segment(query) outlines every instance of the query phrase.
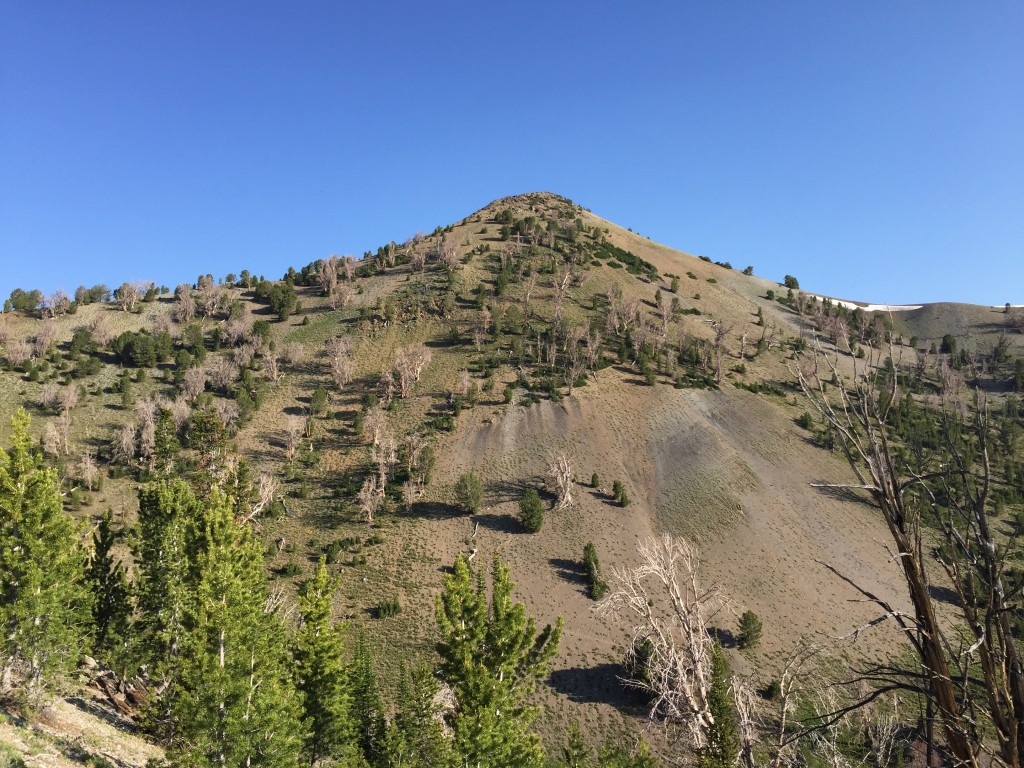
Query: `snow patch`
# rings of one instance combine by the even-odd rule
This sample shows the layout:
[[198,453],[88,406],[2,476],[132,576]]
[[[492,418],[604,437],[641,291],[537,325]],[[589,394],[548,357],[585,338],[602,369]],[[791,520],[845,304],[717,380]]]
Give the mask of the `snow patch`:
[[923,305],[901,305],[879,304],[862,304],[850,301],[841,300],[814,294],[809,294],[817,300],[823,300],[827,298],[835,305],[842,306],[851,310],[859,308],[866,312],[874,312],[879,311],[890,312],[909,311],[922,308]]

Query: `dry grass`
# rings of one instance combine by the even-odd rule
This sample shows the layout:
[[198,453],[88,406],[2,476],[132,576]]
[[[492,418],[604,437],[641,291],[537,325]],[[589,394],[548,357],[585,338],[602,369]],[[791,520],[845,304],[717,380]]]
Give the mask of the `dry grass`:
[[[434,598],[455,555],[475,551],[478,566],[495,554],[510,562],[517,595],[541,624],[565,617],[565,634],[550,685],[539,691],[540,726],[549,740],[561,739],[573,717],[603,736],[636,729],[641,708],[616,678],[629,627],[595,615],[577,567],[585,542],[595,543],[605,573],[633,564],[638,540],[666,531],[698,540],[704,551],[708,576],[722,585],[738,614],[750,607],[765,621],[765,638],[759,651],[733,658],[738,669],[768,677],[798,635],[840,635],[872,617],[813,562],[825,558],[900,605],[899,583],[880,545],[885,530],[869,509],[851,501],[820,495],[808,482],[845,476],[841,462],[811,444],[793,420],[803,408],[791,396],[756,395],[734,388],[733,382],[789,381],[788,353],[779,348],[750,360],[738,360],[739,337],[747,332],[750,352],[762,330],[755,323],[758,306],[780,342],[801,332],[793,312],[763,296],[774,283],[730,271],[665,248],[547,195],[498,201],[451,229],[462,253],[490,245],[460,267],[459,306],[450,318],[402,316],[388,325],[368,319],[378,302],[445,282],[432,268],[423,276],[402,267],[357,281],[361,291],[344,310],[331,311],[315,288],[299,289],[303,312],[271,327],[275,344],[301,342],[309,358],[267,389],[262,407],[234,439],[240,451],[258,465],[282,473],[285,461],[280,443],[289,415],[301,413],[317,384],[332,392],[328,416],[317,419],[314,463],[298,465],[298,477],[286,485],[288,516],[258,521],[273,585],[292,596],[328,543],[359,538],[360,550],[346,553],[332,569],[343,576],[335,612],[370,639],[386,689],[394,686],[400,660],[432,654]],[[433,436],[437,461],[433,481],[412,510],[381,515],[372,530],[360,519],[349,495],[333,494],[344,476],[366,471],[370,450],[351,428],[362,397],[390,367],[397,348],[428,341],[434,355],[410,399],[396,402],[388,417],[397,436],[419,429],[441,411],[462,370],[473,368],[480,356],[469,339],[476,315],[469,302],[477,283],[494,278],[498,228],[491,218],[508,205],[522,214],[550,212],[606,229],[608,240],[655,264],[663,279],[651,283],[605,265],[587,269],[580,284],[570,290],[563,308],[569,324],[590,322],[593,296],[621,289],[625,298],[639,299],[650,316],[658,288],[670,300],[668,274],[680,275],[680,303],[704,313],[679,319],[687,334],[708,339],[711,318],[730,325],[725,368],[745,364],[746,374],[728,372],[720,390],[674,390],[664,382],[648,388],[628,366],[611,366],[559,404],[547,400],[528,406],[500,403],[503,386],[517,377],[511,360],[495,370],[493,390],[463,412],[454,431]],[[578,481],[574,508],[548,513],[540,534],[522,534],[516,517],[517,503],[526,486],[547,493],[546,464],[557,451],[568,454]],[[110,388],[118,375],[113,366],[85,383],[94,393],[75,410],[74,450],[105,437],[128,416]],[[99,312],[115,331],[147,327],[153,313],[170,309],[162,300],[134,315],[92,306],[59,321],[62,340]],[[322,359],[325,342],[341,334],[354,334],[355,383],[337,393]],[[485,510],[470,518],[454,509],[451,488],[460,473],[472,470],[484,478]],[[13,372],[0,372],[0,419],[37,396],[40,386]],[[132,516],[133,481],[109,481],[85,511],[91,514],[110,504]],[[542,275],[531,303],[536,318],[552,317],[552,278]],[[859,651],[880,654],[896,645],[896,638],[879,633]],[[396,596],[403,609],[398,616],[376,619],[373,608]],[[623,481],[633,503],[624,509],[609,497],[613,480]],[[522,287],[514,285],[497,301],[523,305]],[[34,321],[14,317],[14,335],[31,335]],[[442,342],[454,324],[466,342],[453,347]],[[135,395],[168,390],[152,378]],[[293,562],[300,572],[289,577],[276,573]],[[595,471],[602,481],[597,490],[587,484]],[[734,618],[724,617],[723,628],[736,630]]]

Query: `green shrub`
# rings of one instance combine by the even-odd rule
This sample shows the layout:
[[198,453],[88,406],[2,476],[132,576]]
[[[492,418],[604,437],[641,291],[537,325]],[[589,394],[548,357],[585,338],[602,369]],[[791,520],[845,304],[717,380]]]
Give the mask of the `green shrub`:
[[339,542],[335,541],[328,544],[323,549],[325,560],[328,564],[333,564],[338,563],[339,555],[342,550]]
[[652,658],[654,654],[654,644],[648,637],[639,636],[633,640],[625,655],[624,664],[627,676],[631,680],[644,683],[651,681],[650,669]]
[[532,488],[528,488],[524,493],[519,505],[519,517],[525,531],[531,533],[537,533],[541,528],[543,523],[544,513],[544,506],[537,491]]
[[479,511],[483,500],[483,484],[479,477],[471,471],[460,476],[455,485],[455,497],[459,506],[468,513],[473,514]]
[[738,637],[738,644],[740,648],[751,648],[757,645],[761,638],[763,629],[762,622],[758,616],[752,611],[748,610],[743,613],[740,619],[740,629]]
[[377,607],[375,611],[376,618],[380,619],[392,617],[401,613],[402,609],[397,597],[393,597],[382,601]]
[[813,416],[808,411],[804,411],[796,420],[797,425],[804,429],[809,430],[813,428],[814,422]]
[[328,401],[328,394],[326,389],[322,384],[317,386],[312,395],[310,402],[310,410],[313,415],[319,416],[326,412]]
[[17,753],[14,747],[0,741],[0,768],[27,768],[27,764],[24,761]]
[[590,541],[584,546],[583,562],[587,574],[589,594],[593,600],[599,600],[607,593],[608,585],[601,577],[600,567],[595,546]]
[[618,480],[613,482],[612,490],[613,496],[617,502],[620,497],[624,488],[622,482]]

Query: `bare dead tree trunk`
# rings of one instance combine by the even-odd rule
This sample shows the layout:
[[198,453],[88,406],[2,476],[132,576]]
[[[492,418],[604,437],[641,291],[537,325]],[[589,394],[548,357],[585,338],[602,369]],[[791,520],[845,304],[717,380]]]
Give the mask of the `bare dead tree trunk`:
[[721,322],[717,322],[713,324],[715,335],[714,343],[716,360],[715,371],[715,378],[717,383],[721,383],[722,379],[722,370],[724,341],[732,330],[732,326],[727,326]]
[[[867,490],[886,522],[914,612],[909,617],[827,566],[895,621],[922,663],[921,674],[905,673],[903,681],[895,668],[877,670],[873,680],[879,684],[908,687],[927,697],[936,707],[949,750],[959,766],[981,766],[980,755],[991,752],[992,731],[998,743],[998,753],[991,756],[1000,764],[1018,767],[1024,744],[1024,676],[1015,639],[1009,631],[1010,612],[1003,577],[1006,552],[998,547],[986,520],[990,473],[987,448],[988,425],[984,402],[980,401],[974,430],[980,462],[972,466],[952,440],[953,467],[939,465],[933,472],[916,471],[898,460],[888,421],[892,408],[900,403],[897,357],[890,342],[889,353],[893,364],[885,377],[855,370],[852,383],[843,377],[837,364],[818,350],[813,358],[813,370],[797,369],[797,375],[806,396],[838,436],[858,483],[833,486]],[[929,505],[943,527],[947,553],[939,562],[960,596],[961,612],[978,640],[966,653],[955,650],[956,642],[945,634],[934,607],[922,534],[921,503],[907,504],[907,492],[914,488],[924,505]],[[937,504],[928,483],[937,479],[947,490],[945,504]],[[827,392],[819,370],[824,366],[830,382],[840,381]],[[984,596],[973,595],[975,580],[980,581]],[[981,669],[980,686],[971,678]]]
[[572,494],[573,480],[572,468],[568,458],[565,454],[559,454],[549,463],[549,472],[556,488],[557,497],[556,508],[563,509],[572,506],[573,502]]
[[697,548],[685,540],[666,535],[659,539],[649,539],[638,546],[642,564],[631,570],[615,569],[613,590],[598,606],[598,612],[631,615],[636,623],[627,653],[643,665],[642,676],[629,682],[652,696],[651,713],[683,728],[695,750],[707,746],[709,729],[714,721],[710,698],[713,681],[713,658],[715,642],[709,631],[710,622],[725,603],[716,586],[706,587],[701,581],[699,571],[700,556]]

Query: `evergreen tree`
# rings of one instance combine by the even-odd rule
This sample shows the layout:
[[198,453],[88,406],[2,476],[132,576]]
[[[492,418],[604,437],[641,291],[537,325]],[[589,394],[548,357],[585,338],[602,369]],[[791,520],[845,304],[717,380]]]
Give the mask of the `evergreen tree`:
[[385,722],[374,670],[372,655],[361,632],[357,640],[351,671],[352,715],[358,731],[357,740],[367,761],[374,766],[380,764],[385,732]]
[[528,488],[524,493],[520,501],[519,508],[519,517],[524,530],[530,533],[535,533],[539,531],[543,523],[544,515],[544,506],[537,491],[532,488]]
[[744,648],[753,647],[757,645],[761,638],[763,630],[763,625],[761,619],[752,610],[747,610],[742,615],[740,619],[738,642],[739,648]]
[[59,689],[78,663],[89,628],[90,604],[89,593],[84,583],[85,553],[79,542],[77,525],[63,512],[57,470],[44,468],[42,455],[33,449],[29,433],[30,417],[20,408],[12,420],[12,446],[10,454],[0,450],[0,696],[11,696],[29,709],[40,705],[46,688]]
[[144,719],[149,729],[165,738],[172,738],[174,729],[173,702],[177,692],[176,681],[180,669],[179,659],[189,627],[187,621],[197,582],[196,563],[199,547],[197,528],[201,528],[205,510],[189,486],[181,480],[150,484],[139,491],[139,514],[132,541],[137,567],[135,587],[138,615],[133,634],[134,655],[160,694],[149,703]]
[[562,750],[562,758],[559,764],[559,768],[588,768],[592,765],[590,749],[586,743],[578,720],[573,720],[569,731],[567,744]]
[[92,594],[92,614],[94,627],[93,644],[93,653],[116,669],[121,669],[125,662],[125,644],[129,636],[129,627],[131,611],[130,590],[124,566],[114,557],[113,548],[118,538],[113,527],[113,512],[108,509],[94,531],[92,539],[93,549],[86,573],[86,581]]
[[578,720],[574,720],[570,727],[567,744],[562,750],[562,758],[557,764],[558,768],[657,768],[658,764],[652,755],[646,742],[642,738],[633,750],[620,745],[606,742],[600,749],[595,763],[593,752],[586,742]]
[[306,731],[306,756],[312,764],[332,756],[339,765],[354,766],[362,763],[362,755],[356,741],[357,731],[352,717],[350,685],[343,657],[342,627],[331,622],[332,598],[339,582],[328,575],[325,558],[321,557],[315,576],[304,584],[299,596],[301,624],[294,640],[294,653],[296,686],[303,695],[303,721]]
[[492,566],[492,597],[488,604],[483,574],[474,576],[466,560],[460,555],[436,602],[436,614],[441,637],[437,647],[440,656],[439,675],[451,688],[455,698],[455,710],[450,719],[459,765],[479,765],[494,768],[540,766],[544,764],[544,754],[538,737],[528,730],[537,710],[527,704],[527,698],[539,678],[544,676],[556,651],[562,628],[562,620],[538,633],[533,619],[526,616],[524,606],[511,601],[512,584],[508,568],[495,556]]
[[403,667],[400,675],[396,716],[388,726],[384,740],[382,765],[386,768],[447,768],[455,765],[450,743],[438,718],[440,713],[439,700],[440,685],[428,666],[424,664],[415,667],[410,678]]
[[181,447],[176,433],[177,429],[170,411],[162,407],[157,414],[154,435],[154,447],[153,460],[156,471],[164,475],[170,474],[174,467],[174,459]]
[[708,697],[709,710],[714,718],[707,730],[707,745],[699,752],[697,765],[701,768],[733,768],[740,751],[740,745],[736,719],[729,690],[730,666],[720,646],[716,643],[712,647],[712,684]]
[[658,768],[658,761],[651,755],[649,747],[645,741],[641,740],[637,748],[631,751],[620,747],[612,747],[606,746],[601,749],[597,764],[598,768]]
[[189,605],[187,619],[189,631],[182,644],[179,691],[172,704],[179,734],[168,753],[173,766],[265,766],[269,768],[296,766],[302,745],[301,701],[289,677],[285,630],[277,616],[264,610],[267,594],[261,546],[248,527],[234,524],[231,500],[215,489],[207,503],[195,565],[197,591]]
[[458,479],[455,486],[455,494],[458,504],[468,513],[474,514],[479,512],[483,501],[484,491],[481,479],[475,473],[469,472],[461,475]]

